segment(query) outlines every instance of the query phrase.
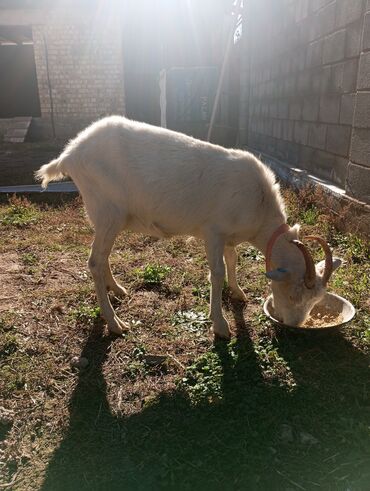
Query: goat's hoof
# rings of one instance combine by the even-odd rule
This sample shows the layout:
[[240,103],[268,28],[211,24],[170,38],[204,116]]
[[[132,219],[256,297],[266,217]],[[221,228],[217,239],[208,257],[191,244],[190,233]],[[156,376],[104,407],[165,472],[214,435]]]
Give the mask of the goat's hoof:
[[231,333],[229,332],[228,334],[224,333],[218,333],[214,332],[214,337],[215,341],[220,340],[224,340],[229,341],[231,338]]
[[108,324],[108,328],[110,332],[115,334],[117,335],[121,335],[128,331],[129,327],[130,326],[126,323],[117,318],[112,322]]
[[126,289],[123,287],[118,285],[113,288],[113,293],[118,297],[124,297],[128,295],[128,293]]
[[215,338],[229,340],[231,336],[231,332],[230,331],[228,322],[224,319],[222,320],[224,321],[218,322],[219,323],[213,325],[212,330]]
[[127,290],[123,287],[117,284],[118,285],[107,285],[107,291],[112,291],[115,296],[119,297],[123,297],[128,295],[128,294]]
[[241,290],[236,290],[232,291],[231,296],[232,299],[236,301],[245,302],[247,301],[247,298],[244,292],[240,289]]

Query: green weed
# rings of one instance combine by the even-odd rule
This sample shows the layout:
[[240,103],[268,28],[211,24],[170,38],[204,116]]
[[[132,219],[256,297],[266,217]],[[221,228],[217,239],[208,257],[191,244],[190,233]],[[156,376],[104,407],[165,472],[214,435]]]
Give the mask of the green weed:
[[39,219],[39,213],[34,206],[25,199],[13,198],[10,202],[10,206],[1,213],[0,218],[0,224],[13,226],[20,227],[24,227],[34,223]]
[[76,309],[71,312],[72,317],[78,321],[82,322],[93,323],[100,317],[100,307],[98,306],[93,307],[86,305],[81,305]]
[[127,378],[131,380],[134,380],[138,378],[143,377],[146,373],[146,368],[144,363],[138,360],[133,360],[125,366],[124,372],[123,375]]
[[302,210],[299,215],[300,221],[307,225],[315,225],[317,222],[319,215],[319,211],[315,206],[311,206],[305,210]]
[[193,364],[187,368],[185,375],[182,379],[178,381],[178,385],[188,396],[192,404],[197,405],[207,403],[213,403],[221,401],[223,396],[222,389],[222,385],[223,371],[218,354],[213,352],[208,352],[203,355]]
[[249,246],[251,247],[247,247],[247,249],[240,254],[241,256],[242,257],[250,259],[254,261],[262,261],[264,258],[263,254],[257,249],[253,247]]
[[132,358],[136,359],[134,360],[142,361],[146,353],[146,351],[145,347],[141,345],[136,345],[132,352]]
[[131,356],[131,361],[126,364],[124,371],[124,376],[132,380],[145,376],[146,372],[146,368],[144,358],[146,351],[145,347],[141,345],[137,345],[132,351]]
[[334,273],[331,279],[331,286],[333,290],[339,294],[351,299],[351,301],[354,305],[359,307],[368,295],[370,287],[370,279],[369,272],[365,271],[360,273],[354,264],[339,269]]
[[23,389],[25,382],[25,378],[22,373],[14,372],[9,366],[5,365],[4,367],[0,367],[0,376],[3,381],[4,385],[4,394],[11,394],[16,391]]
[[7,343],[2,342],[1,350],[5,348],[6,351],[1,352],[0,374],[0,378],[2,389],[2,396],[7,396],[12,394],[16,391],[24,389],[26,383],[31,390],[31,382],[34,366],[34,360],[20,349],[15,336],[7,335]]
[[39,259],[37,255],[33,253],[24,253],[21,257],[21,259],[24,265],[27,266],[32,266],[36,265]]
[[291,391],[296,385],[296,383],[290,369],[289,365],[279,353],[277,347],[269,340],[261,338],[254,345],[254,350],[260,365],[262,372],[264,378],[281,386],[287,386]]
[[136,272],[138,276],[143,282],[144,284],[151,285],[157,285],[161,284],[171,270],[171,268],[166,266],[162,266],[158,264],[149,264],[142,270],[137,270]]
[[357,264],[369,261],[370,257],[370,243],[351,233],[345,235],[339,232],[334,234],[331,241],[332,245],[336,246],[355,264]]
[[5,358],[11,355],[17,351],[18,347],[18,343],[15,335],[10,332],[7,332],[7,333],[0,337],[0,359]]
[[177,311],[173,318],[172,325],[176,326],[180,326],[188,331],[198,333],[203,331],[209,327],[210,321],[207,316],[204,312],[198,312],[191,310],[187,311]]
[[198,298],[199,299],[203,299],[208,301],[210,297],[210,291],[209,287],[206,287],[201,286],[197,287],[193,287],[192,291],[192,295]]

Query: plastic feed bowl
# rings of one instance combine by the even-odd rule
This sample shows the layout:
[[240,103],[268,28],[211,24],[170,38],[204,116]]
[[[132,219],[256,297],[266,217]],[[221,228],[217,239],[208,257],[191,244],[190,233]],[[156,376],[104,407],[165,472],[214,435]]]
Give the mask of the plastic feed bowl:
[[276,324],[284,327],[302,331],[311,331],[320,332],[338,329],[345,324],[352,320],[355,314],[355,308],[348,300],[334,293],[326,293],[322,300],[317,304],[316,304],[312,310],[313,312],[321,307],[325,308],[327,310],[332,314],[336,316],[342,315],[341,321],[337,324],[327,325],[324,327],[306,325],[304,326],[289,326],[281,322],[275,317],[272,294],[266,300],[263,307],[264,312],[267,317]]

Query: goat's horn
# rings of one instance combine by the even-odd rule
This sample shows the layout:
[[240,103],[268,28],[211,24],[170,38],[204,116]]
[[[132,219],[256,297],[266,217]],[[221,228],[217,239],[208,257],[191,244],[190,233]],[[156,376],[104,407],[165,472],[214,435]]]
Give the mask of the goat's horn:
[[323,285],[325,286],[329,280],[333,271],[333,263],[332,252],[326,240],[321,237],[317,236],[306,236],[305,239],[308,240],[313,240],[318,241],[325,253],[325,267],[324,272],[322,278]]
[[304,276],[304,280],[305,284],[308,289],[312,289],[315,284],[316,272],[314,262],[312,257],[309,251],[305,245],[301,241],[297,240],[293,240],[292,243],[298,247],[302,253],[304,258],[306,267],[306,271]]

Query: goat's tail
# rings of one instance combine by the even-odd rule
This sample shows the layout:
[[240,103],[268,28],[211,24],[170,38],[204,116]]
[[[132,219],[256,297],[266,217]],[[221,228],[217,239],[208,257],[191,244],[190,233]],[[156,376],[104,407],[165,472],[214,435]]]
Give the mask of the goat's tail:
[[54,181],[63,179],[67,177],[64,171],[63,161],[63,157],[62,155],[55,159],[50,162],[50,163],[43,165],[40,169],[35,172],[35,178],[37,181],[41,181],[41,186],[45,189],[50,181]]

